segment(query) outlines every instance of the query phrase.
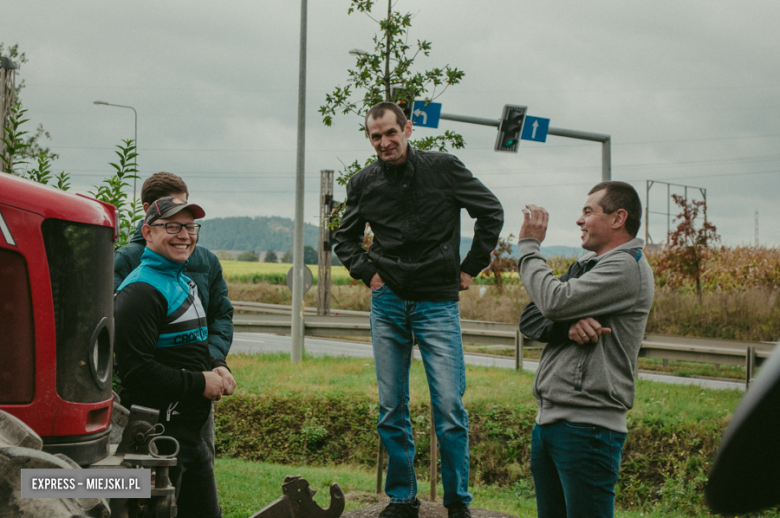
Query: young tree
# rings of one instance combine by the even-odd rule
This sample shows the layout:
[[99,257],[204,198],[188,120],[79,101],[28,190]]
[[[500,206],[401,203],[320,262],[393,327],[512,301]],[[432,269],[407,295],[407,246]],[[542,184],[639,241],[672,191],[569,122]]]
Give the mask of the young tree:
[[504,274],[510,274],[517,268],[517,259],[512,257],[512,243],[515,237],[511,234],[506,238],[499,238],[496,246],[491,255],[491,262],[489,266],[481,272],[481,275],[488,277],[493,274],[493,282],[499,292],[503,292],[504,282],[505,284]]
[[[348,71],[347,85],[335,87],[332,93],[326,95],[326,102],[320,109],[325,126],[331,126],[335,115],[355,115],[361,133],[365,134],[363,120],[369,108],[380,101],[406,102],[416,100],[435,101],[449,86],[459,84],[465,73],[448,65],[421,71],[412,71],[419,54],[428,57],[432,46],[430,42],[418,39],[415,44],[408,44],[408,34],[412,20],[412,13],[402,14],[392,9],[392,0],[387,0],[386,18],[378,19],[371,15],[375,0],[351,0],[348,15],[357,12],[363,13],[379,27],[379,32],[373,37],[374,51],[358,55],[355,68]],[[443,135],[431,136],[409,141],[412,146],[419,149],[435,149],[446,153],[448,145],[457,150],[465,146],[462,135],[447,130]],[[346,185],[350,178],[363,167],[376,159],[372,156],[361,165],[361,161],[355,160],[340,171],[336,181],[341,185]],[[344,204],[331,215],[330,222],[331,229],[339,226]],[[396,88],[394,96],[391,92],[391,87]]]
[[[672,199],[682,211],[675,217],[676,228],[668,235],[668,242],[659,260],[659,271],[668,270],[677,275],[694,283],[697,299],[701,304],[702,299],[701,278],[704,268],[705,260],[710,250],[711,245],[720,240],[714,225],[707,220],[706,215],[707,206],[705,201],[689,200],[679,195],[672,195]],[[700,214],[704,220],[700,227],[696,228],[696,220]]]
[[314,265],[318,264],[318,255],[317,250],[307,244],[304,248],[304,264],[310,265]]
[[120,225],[119,238],[114,246],[117,249],[127,244],[135,231],[137,223],[143,216],[143,210],[141,200],[137,198],[128,201],[128,195],[126,191],[129,187],[127,180],[137,179],[137,170],[135,166],[137,154],[135,145],[133,140],[123,140],[124,146],[118,144],[115,152],[119,159],[117,163],[109,163],[115,170],[113,175],[106,179],[99,185],[95,186],[96,191],[88,192],[97,199],[115,206],[119,214]]
[[275,251],[273,250],[268,250],[265,254],[264,258],[264,262],[269,263],[277,263],[279,262],[278,257]]
[[4,152],[0,154],[0,161],[4,172],[27,178],[40,183],[47,184],[52,180],[57,179],[56,186],[63,190],[69,190],[70,175],[63,171],[54,177],[50,171],[52,159],[58,156],[45,150],[36,155],[37,167],[32,169],[25,168],[29,163],[25,158],[29,157],[29,151],[31,144],[23,137],[29,133],[21,127],[29,120],[24,118],[27,110],[22,108],[21,104],[17,103],[11,107],[0,140]]
[[292,250],[287,250],[283,255],[280,262],[283,263],[291,264],[293,261],[293,257]]

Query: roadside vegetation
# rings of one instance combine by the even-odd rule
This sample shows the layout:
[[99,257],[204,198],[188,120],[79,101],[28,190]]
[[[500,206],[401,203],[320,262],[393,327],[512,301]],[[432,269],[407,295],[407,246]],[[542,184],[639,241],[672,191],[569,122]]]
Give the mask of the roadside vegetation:
[[[330,468],[330,478],[308,480],[319,492],[321,505],[327,505],[327,485],[343,476],[345,490],[372,492],[375,486],[377,393],[373,360],[338,357],[305,357],[301,364],[291,364],[287,355],[232,356],[230,363],[239,385],[238,392],[218,405],[216,415],[220,486],[234,493],[250,482],[224,483],[222,476],[234,481],[242,471],[250,481],[254,470],[272,470],[276,473],[268,483],[272,489],[264,505],[277,498],[283,474],[294,474],[312,468]],[[629,429],[617,491],[617,507],[623,511],[699,515],[706,514],[703,492],[710,463],[725,427],[742,393],[728,390],[712,390],[638,380],[635,407],[628,415]],[[522,516],[535,515],[533,485],[529,467],[530,435],[537,407],[531,393],[532,373],[468,366],[467,371],[468,387],[463,399],[470,416],[471,464],[472,488],[482,499],[473,504]],[[417,447],[415,458],[422,490],[429,477],[429,395],[421,362],[414,360],[411,372],[411,415]],[[242,464],[228,458],[264,464]]]
[[[656,284],[655,301],[648,320],[646,333],[759,342],[779,340],[780,336],[780,250],[775,248],[735,247],[720,247],[706,251],[700,279],[701,299],[698,298],[695,282],[664,266],[662,252],[647,254],[654,269]],[[496,286],[493,272],[477,278],[483,284],[461,293],[461,316],[465,319],[516,323],[529,299],[515,272],[505,272],[502,286]],[[286,274],[291,264],[243,263],[223,262],[224,274],[229,286],[229,295],[232,300],[290,304],[291,294],[284,284]],[[361,282],[351,279],[344,267],[333,267],[332,308],[365,311],[370,310],[370,292]],[[547,260],[557,275],[563,273],[573,259],[554,257]],[[316,306],[316,289],[306,295],[307,307]],[[311,267],[312,272],[316,280],[316,268]]]

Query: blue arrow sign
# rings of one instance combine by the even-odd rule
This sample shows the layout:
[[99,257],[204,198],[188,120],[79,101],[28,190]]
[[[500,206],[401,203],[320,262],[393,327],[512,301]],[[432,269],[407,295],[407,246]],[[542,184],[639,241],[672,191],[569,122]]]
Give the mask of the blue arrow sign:
[[413,105],[412,114],[412,121],[414,126],[424,127],[437,128],[439,123],[441,112],[441,103],[429,103],[426,105],[425,101],[415,101]]
[[528,116],[526,116],[522,135],[520,139],[541,142],[546,142],[546,138],[548,133],[549,127],[550,119]]

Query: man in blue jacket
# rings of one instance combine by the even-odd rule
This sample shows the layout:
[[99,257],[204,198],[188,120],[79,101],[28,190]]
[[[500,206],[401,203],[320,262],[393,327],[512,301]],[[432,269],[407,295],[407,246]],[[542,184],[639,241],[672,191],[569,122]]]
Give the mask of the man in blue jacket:
[[147,244],[139,265],[118,287],[115,302],[115,342],[118,369],[123,383],[121,397],[128,407],[135,404],[159,410],[167,434],[179,440],[180,450],[176,467],[171,470],[171,478],[177,490],[178,517],[217,518],[221,516],[213,470],[213,458],[201,432],[211,413],[212,401],[233,393],[236,386],[224,360],[212,356],[209,350],[207,320],[196,283],[184,275],[183,271],[193,251],[200,226],[194,220],[206,215],[202,208],[176,197],[166,197],[152,202],[141,229]]
[[[209,350],[211,355],[218,359],[226,359],[232,342],[233,334],[233,308],[228,298],[228,292],[219,260],[212,252],[196,245],[183,272],[197,284],[201,300],[206,313]],[[188,201],[188,189],[186,183],[177,175],[167,172],[158,172],[146,179],[143,184],[141,194],[144,212],[148,211],[151,203],[160,198],[172,196]],[[114,261],[114,291],[139,264],[146,247],[146,241],[142,233],[143,222],[140,222],[135,233],[128,244],[116,251]],[[214,422],[213,411],[204,425],[202,433],[213,458],[215,454],[214,447]]]

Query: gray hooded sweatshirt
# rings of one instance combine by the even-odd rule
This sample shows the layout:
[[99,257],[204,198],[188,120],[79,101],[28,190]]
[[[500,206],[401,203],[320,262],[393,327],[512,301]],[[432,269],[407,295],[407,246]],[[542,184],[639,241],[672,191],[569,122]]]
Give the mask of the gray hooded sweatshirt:
[[635,389],[633,376],[654,294],[654,282],[652,270],[643,253],[640,257],[619,250],[644,247],[643,239],[634,239],[597,257],[593,252],[583,255],[581,263],[596,258],[598,263],[579,278],[561,281],[554,275],[539,250],[540,241],[527,237],[519,242],[520,257],[518,270],[527,292],[544,317],[554,322],[574,322],[587,317],[595,318],[602,326],[611,328],[611,334],[602,335],[597,343],[580,345],[568,339],[551,341],[543,351],[535,378],[533,391],[539,406],[536,423],[547,424],[562,420],[577,423],[591,424],[626,433],[626,411],[633,407]]

